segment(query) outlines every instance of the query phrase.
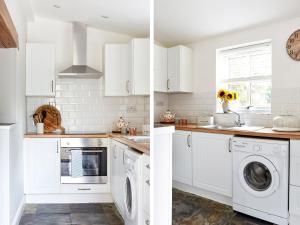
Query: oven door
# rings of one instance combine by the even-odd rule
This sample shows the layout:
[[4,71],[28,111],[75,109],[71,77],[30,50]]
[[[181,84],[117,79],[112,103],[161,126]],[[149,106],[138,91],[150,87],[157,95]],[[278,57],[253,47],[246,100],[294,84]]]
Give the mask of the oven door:
[[61,155],[61,183],[70,184],[70,183],[75,184],[107,184],[107,147],[90,147],[88,148],[62,148]]

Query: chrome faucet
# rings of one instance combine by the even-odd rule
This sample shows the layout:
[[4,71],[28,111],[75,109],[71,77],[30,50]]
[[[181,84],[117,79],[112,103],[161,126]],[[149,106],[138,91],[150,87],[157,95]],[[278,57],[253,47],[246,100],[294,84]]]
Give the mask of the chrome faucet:
[[235,126],[240,127],[246,124],[242,122],[241,123],[241,118],[240,114],[231,110],[229,110],[230,112],[236,115],[237,115],[237,121],[235,121]]

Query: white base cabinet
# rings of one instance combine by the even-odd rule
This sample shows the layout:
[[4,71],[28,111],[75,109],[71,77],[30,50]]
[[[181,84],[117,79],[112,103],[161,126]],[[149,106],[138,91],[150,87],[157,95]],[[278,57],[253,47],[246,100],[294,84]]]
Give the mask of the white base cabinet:
[[173,163],[172,161],[173,167],[173,180],[176,181],[180,182],[185,184],[192,185],[193,181],[192,162],[192,132],[186,131],[176,131],[173,135]]
[[217,134],[213,134],[197,132],[192,132],[193,153],[192,160],[193,168],[193,185],[197,187],[231,197],[232,195],[232,155],[230,151],[230,140],[233,136],[229,135]]
[[111,191],[113,199],[121,215],[124,216],[125,211],[124,206],[124,200],[125,196],[124,187],[124,182],[123,180],[125,175],[124,158],[124,153],[128,148],[127,146],[113,140],[110,141],[111,155]]
[[25,194],[41,194],[60,193],[60,139],[44,138],[39,139],[25,139],[25,154],[24,152],[25,160]]
[[151,218],[152,219],[151,224],[156,225],[172,225],[172,136],[174,131],[174,127],[163,127],[161,128],[154,128],[154,144],[153,155],[153,170],[152,168],[153,175],[153,179],[152,183],[150,187],[153,194],[154,194],[152,198],[153,203],[152,204],[153,208],[150,208]]
[[141,220],[140,224],[143,225],[150,225],[150,157],[147,155],[143,154],[142,157],[142,186],[142,192],[139,194],[141,194],[142,204]]
[[291,140],[290,143],[290,188],[289,203],[290,221],[290,225],[296,225],[300,224],[300,172],[299,174],[300,168],[300,141],[298,140]]

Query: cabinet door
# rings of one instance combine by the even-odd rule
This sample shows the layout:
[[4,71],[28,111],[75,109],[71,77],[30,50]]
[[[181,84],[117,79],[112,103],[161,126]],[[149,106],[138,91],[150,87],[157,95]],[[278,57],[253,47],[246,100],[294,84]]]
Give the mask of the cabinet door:
[[115,145],[114,141],[111,141],[110,147],[111,151],[111,184],[111,191],[113,199],[115,200],[117,195],[117,175],[118,171],[117,156],[118,156],[117,154],[116,143]]
[[54,45],[50,44],[27,44],[26,49],[26,96],[55,96],[55,54]]
[[172,47],[167,50],[167,71],[168,77],[167,84],[167,88],[169,92],[175,92],[179,91],[180,65],[180,47]]
[[193,88],[193,73],[192,50],[184,46],[177,46],[168,49],[168,57],[167,61],[168,67],[168,91],[171,92],[192,92]]
[[193,54],[191,49],[188,48],[181,45],[180,50],[180,91],[185,92],[192,92],[193,90],[193,69],[192,54]]
[[186,184],[192,185],[192,153],[191,132],[180,131],[176,131],[173,135],[173,180]]
[[150,93],[150,61],[149,63],[150,57],[150,43],[149,39],[137,38],[139,39],[133,39],[131,43],[129,45],[130,47],[129,52],[130,50],[129,59],[130,60],[129,67],[130,74],[129,76],[131,92],[134,95],[149,95]]
[[154,91],[161,92],[167,92],[167,48],[155,45],[154,48]]
[[109,44],[105,46],[105,55],[104,60],[105,76],[105,96],[126,96],[129,94],[128,77],[128,44]]
[[25,192],[28,194],[32,194],[45,193],[43,194],[52,193],[60,193],[60,158],[59,139],[54,139],[48,138],[46,139],[26,139],[25,142]]
[[196,132],[192,132],[193,153],[192,157],[193,161],[193,185],[200,188],[218,193],[227,196],[232,197],[232,155],[229,149],[231,135],[213,134],[204,133]]

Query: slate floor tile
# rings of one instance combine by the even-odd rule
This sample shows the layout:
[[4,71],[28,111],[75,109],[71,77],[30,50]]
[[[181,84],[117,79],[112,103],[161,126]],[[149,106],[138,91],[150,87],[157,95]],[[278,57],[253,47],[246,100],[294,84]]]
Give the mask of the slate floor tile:
[[69,205],[71,213],[102,213],[104,212],[102,207],[101,204],[95,204],[89,203],[91,204],[71,204]]
[[49,213],[53,213],[64,214],[71,213],[70,207],[69,204],[38,204],[36,213],[38,214]]
[[239,213],[233,211],[232,207],[218,203],[208,199],[174,189],[173,192],[173,225],[271,225],[271,223],[266,222],[256,218]]
[[108,222],[104,213],[72,213],[71,216],[71,220],[72,224],[77,224],[92,225],[102,223],[106,224]]

